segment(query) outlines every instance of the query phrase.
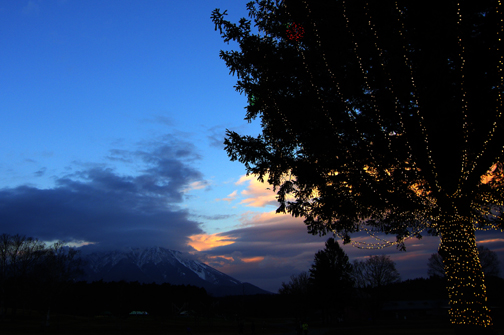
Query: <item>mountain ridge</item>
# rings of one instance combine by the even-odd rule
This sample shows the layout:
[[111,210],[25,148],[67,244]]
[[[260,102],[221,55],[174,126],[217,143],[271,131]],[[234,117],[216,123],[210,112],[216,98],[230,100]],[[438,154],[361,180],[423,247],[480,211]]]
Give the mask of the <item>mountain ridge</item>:
[[205,288],[209,294],[217,296],[233,295],[272,294],[249,283],[242,282],[211,267],[204,263],[189,258],[181,252],[160,247],[144,248],[134,248],[130,247],[122,250],[115,250],[103,252],[95,252],[83,257],[85,262],[84,269],[84,280],[89,282],[102,280],[107,281],[137,281],[141,283],[154,283],[158,284],[167,283],[174,285],[191,285]]

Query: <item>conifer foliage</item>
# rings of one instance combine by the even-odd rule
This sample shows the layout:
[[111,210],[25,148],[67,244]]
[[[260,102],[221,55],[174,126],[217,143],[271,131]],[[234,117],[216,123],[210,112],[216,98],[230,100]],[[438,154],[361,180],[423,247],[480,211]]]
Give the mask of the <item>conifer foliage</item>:
[[315,290],[321,293],[337,292],[337,294],[343,296],[345,291],[351,290],[353,286],[352,273],[352,266],[347,255],[339,245],[337,241],[333,238],[329,238],[325,244],[325,248],[319,251],[315,254],[314,261],[309,271],[311,282]]
[[325,244],[325,248],[319,251],[315,254],[314,261],[309,271],[310,275],[310,279],[311,299],[316,307],[322,309],[325,320],[330,320],[335,315],[326,315],[331,312],[338,315],[348,304],[353,292],[352,266],[347,255],[334,238],[329,238]]
[[250,121],[260,118],[262,133],[255,138],[228,131],[225,143],[229,157],[244,164],[248,172],[268,181],[277,192],[279,203],[278,211],[304,217],[309,232],[315,234],[336,233],[348,243],[353,233],[365,231],[371,234],[383,232],[396,236],[396,241],[383,243],[403,247],[406,239],[424,234],[438,234],[442,238],[439,252],[443,259],[451,305],[450,316],[454,324],[486,327],[492,325],[475,239],[475,228],[502,228],[502,210],[504,203],[503,163],[504,125],[503,119],[504,53],[503,5],[501,0],[461,1],[389,0],[374,1],[256,0],[247,4],[251,20],[241,19],[238,24],[230,23],[219,10],[213,12],[212,19],[225,42],[236,41],[241,50],[220,52],[232,74],[238,75],[236,90],[250,97],[245,118]]

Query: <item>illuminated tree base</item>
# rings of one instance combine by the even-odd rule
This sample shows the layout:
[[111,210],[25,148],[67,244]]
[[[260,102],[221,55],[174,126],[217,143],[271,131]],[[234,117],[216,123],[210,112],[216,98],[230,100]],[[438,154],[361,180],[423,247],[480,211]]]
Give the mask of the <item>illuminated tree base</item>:
[[476,245],[474,225],[468,221],[457,217],[456,219],[446,220],[444,224],[440,225],[441,239],[441,244],[439,250],[441,256],[442,256],[447,278],[447,287],[451,308],[449,312],[451,323],[458,325],[464,325],[482,327],[488,327],[492,326],[492,320],[490,316],[490,311],[487,306],[486,287],[484,283],[484,276],[480,262]]

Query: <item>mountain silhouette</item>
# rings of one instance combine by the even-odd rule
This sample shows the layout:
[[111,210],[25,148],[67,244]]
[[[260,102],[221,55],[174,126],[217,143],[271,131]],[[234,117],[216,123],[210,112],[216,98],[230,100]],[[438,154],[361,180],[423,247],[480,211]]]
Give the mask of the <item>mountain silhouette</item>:
[[174,285],[191,285],[204,288],[211,295],[218,296],[237,295],[272,294],[249,283],[242,282],[215,269],[203,263],[189,258],[181,252],[158,247],[144,249],[138,248],[132,248],[103,252],[97,252],[83,257],[84,263],[84,280],[89,282],[102,280],[107,282],[124,280],[130,282],[138,281],[140,283],[168,283]]

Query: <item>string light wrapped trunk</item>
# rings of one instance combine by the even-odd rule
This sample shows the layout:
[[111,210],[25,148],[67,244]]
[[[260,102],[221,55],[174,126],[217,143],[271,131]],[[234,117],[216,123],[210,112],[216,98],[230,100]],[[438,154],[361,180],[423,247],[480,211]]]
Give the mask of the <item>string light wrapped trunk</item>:
[[492,325],[492,321],[487,303],[486,287],[484,281],[484,276],[478,254],[475,236],[475,228],[469,217],[465,216],[452,215],[452,216],[442,218],[439,227],[441,242],[438,253],[442,256],[447,282],[447,288],[451,309],[449,310],[450,320],[453,324],[462,325],[475,326],[485,328]]

